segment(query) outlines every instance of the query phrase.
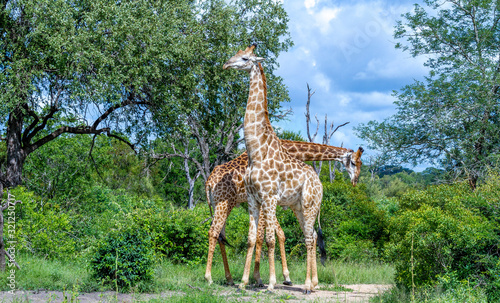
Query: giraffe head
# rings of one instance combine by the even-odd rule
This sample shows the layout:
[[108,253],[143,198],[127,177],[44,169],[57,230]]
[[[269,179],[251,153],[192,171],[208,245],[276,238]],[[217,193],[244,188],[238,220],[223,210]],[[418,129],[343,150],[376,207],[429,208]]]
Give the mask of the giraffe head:
[[362,147],[359,147],[357,151],[355,152],[350,153],[350,155],[344,159],[344,165],[349,174],[351,180],[352,186],[356,186],[359,176],[361,172],[362,161],[361,160],[361,156],[364,151]]
[[239,50],[236,55],[235,55],[226,62],[223,67],[223,70],[231,68],[239,70],[244,70],[250,72],[252,66],[264,61],[264,58],[256,56],[253,52],[257,45],[254,43],[243,51]]

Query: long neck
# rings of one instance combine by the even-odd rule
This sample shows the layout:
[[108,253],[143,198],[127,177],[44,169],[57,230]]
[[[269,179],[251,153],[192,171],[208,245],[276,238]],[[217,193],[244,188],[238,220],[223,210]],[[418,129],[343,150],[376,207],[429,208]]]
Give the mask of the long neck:
[[315,143],[301,142],[297,141],[281,140],[282,147],[292,156],[297,159],[303,161],[337,161],[342,162],[350,155],[348,154],[354,151],[349,149],[344,148]]
[[267,152],[270,146],[275,147],[280,145],[279,140],[274,131],[270,123],[267,102],[267,94],[266,79],[260,62],[258,65],[254,65],[250,72],[250,85],[249,94],[244,121],[244,132],[246,147],[249,157],[249,162],[262,159],[267,156]]

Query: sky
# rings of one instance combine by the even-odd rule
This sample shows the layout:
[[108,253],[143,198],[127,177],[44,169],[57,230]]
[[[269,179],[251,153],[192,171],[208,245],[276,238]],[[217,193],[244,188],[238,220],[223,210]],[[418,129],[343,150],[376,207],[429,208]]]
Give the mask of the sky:
[[[305,112],[307,99],[307,82],[314,94],[311,98],[310,111],[312,121],[311,132],[316,129],[315,114],[321,122],[319,131],[315,141],[321,144],[324,131],[324,119],[327,114],[329,123],[334,121],[335,127],[346,122],[351,122],[338,130],[331,138],[330,145],[346,147],[356,149],[361,146],[365,149],[364,160],[378,152],[368,148],[368,143],[357,137],[353,129],[361,123],[366,123],[372,120],[382,121],[396,112],[392,92],[423,78],[429,72],[423,64],[427,59],[423,57],[414,58],[408,53],[394,47],[398,41],[393,37],[396,20],[402,20],[401,14],[411,11],[416,0],[388,1],[388,0],[374,1],[283,0],[284,7],[289,17],[289,29],[294,46],[278,57],[279,67],[276,74],[282,77],[289,90],[291,101],[282,105],[292,108],[293,112],[288,121],[278,122],[275,126],[300,133],[307,139]],[[426,165],[415,167],[404,165],[420,172]]]

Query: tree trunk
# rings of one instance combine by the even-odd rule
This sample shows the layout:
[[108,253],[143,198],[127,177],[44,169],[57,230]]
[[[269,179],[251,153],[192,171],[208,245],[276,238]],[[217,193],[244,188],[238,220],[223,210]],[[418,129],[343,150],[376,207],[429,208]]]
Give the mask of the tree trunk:
[[26,153],[22,147],[23,114],[19,108],[10,114],[8,122],[6,142],[7,146],[7,154],[6,173],[4,176],[4,185],[9,188],[16,187],[22,183],[22,171],[24,163],[26,159]]
[[[4,272],[6,267],[5,254],[5,244],[3,238],[4,225],[3,206],[2,208],[0,204],[0,271]],[[2,201],[3,203],[3,198]]]
[[332,161],[329,161],[329,177],[330,183],[333,183],[335,179],[336,162],[334,162],[333,167],[333,171],[332,168]]

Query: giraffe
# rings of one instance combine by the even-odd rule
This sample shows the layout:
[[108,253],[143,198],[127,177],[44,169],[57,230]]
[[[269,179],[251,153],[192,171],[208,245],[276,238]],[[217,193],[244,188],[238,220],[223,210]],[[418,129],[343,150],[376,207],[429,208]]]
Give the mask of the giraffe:
[[231,58],[224,64],[223,68],[247,71],[250,75],[250,88],[244,120],[244,135],[246,148],[248,155],[248,166],[245,173],[244,180],[250,217],[250,223],[247,253],[242,281],[239,287],[243,288],[248,284],[250,267],[257,236],[257,227],[261,210],[266,230],[266,243],[268,247],[268,251],[270,274],[268,290],[273,291],[276,281],[275,266],[274,262],[276,218],[276,205],[288,206],[294,211],[305,237],[305,242],[307,250],[307,264],[306,269],[305,292],[310,293],[318,283],[316,260],[316,245],[317,235],[314,229],[314,224],[320,208],[323,190],[319,177],[311,167],[289,155],[282,146],[270,123],[267,105],[267,91],[266,80],[261,63],[265,59],[256,56],[253,52],[257,44],[253,44]]
[[[225,243],[218,238],[225,225],[226,221],[233,208],[238,206],[246,201],[246,193],[243,180],[245,171],[248,165],[248,156],[246,151],[238,157],[224,164],[215,167],[205,184],[205,189],[208,203],[215,211],[209,233],[209,249],[205,277],[209,284],[212,284],[211,270],[214,250],[218,239],[224,266],[226,279],[229,285],[234,285],[233,280],[230,272],[225,250]],[[360,147],[356,153],[349,149],[314,143],[280,140],[284,149],[292,156],[302,161],[338,161],[343,163],[354,187],[357,183],[361,169],[361,156],[364,150]],[[278,242],[280,246],[281,260],[285,285],[291,285],[284,247],[285,237],[280,225],[276,220]],[[259,271],[261,246],[263,241],[263,225],[259,222],[256,246],[256,259],[254,271],[254,277],[258,285],[262,285]]]

